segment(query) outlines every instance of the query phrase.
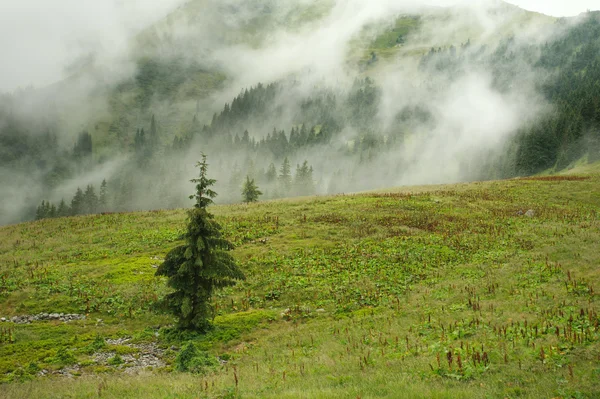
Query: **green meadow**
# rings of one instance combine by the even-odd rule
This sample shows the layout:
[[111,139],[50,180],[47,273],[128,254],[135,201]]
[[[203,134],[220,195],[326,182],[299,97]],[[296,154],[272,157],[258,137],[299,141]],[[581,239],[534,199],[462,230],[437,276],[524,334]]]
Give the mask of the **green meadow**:
[[[477,183],[399,188],[359,194],[301,198],[246,205],[217,206],[210,208],[236,248],[234,254],[248,279],[214,297],[214,329],[204,336],[173,331],[173,318],[157,310],[156,303],[168,290],[164,280],[153,275],[167,252],[179,243],[185,230],[186,210],[173,210],[51,219],[0,227],[0,318],[55,313],[86,315],[81,320],[35,320],[30,323],[0,322],[0,397],[13,398],[404,398],[592,398],[600,396],[600,273],[600,168],[596,165],[557,175]],[[198,374],[177,371],[177,355],[184,344],[191,341],[211,360]]]

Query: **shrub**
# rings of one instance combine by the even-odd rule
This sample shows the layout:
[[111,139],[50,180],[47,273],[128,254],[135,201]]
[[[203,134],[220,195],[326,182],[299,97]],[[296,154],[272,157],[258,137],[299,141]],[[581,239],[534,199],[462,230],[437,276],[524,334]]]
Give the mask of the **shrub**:
[[72,353],[68,351],[68,350],[64,348],[59,348],[55,356],[52,358],[51,363],[62,365],[70,365],[76,363],[76,360]]
[[194,343],[191,341],[185,344],[177,356],[175,362],[175,367],[177,371],[188,372],[199,374],[205,374],[210,370],[214,368],[220,364],[217,359],[206,352],[199,350]]
[[115,366],[117,366],[123,364],[124,362],[120,355],[118,353],[106,362],[110,365]]

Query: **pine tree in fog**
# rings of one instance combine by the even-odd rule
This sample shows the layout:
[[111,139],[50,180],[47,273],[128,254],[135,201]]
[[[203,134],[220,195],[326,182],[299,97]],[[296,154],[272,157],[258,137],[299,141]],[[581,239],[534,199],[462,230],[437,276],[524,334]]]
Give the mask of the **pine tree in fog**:
[[242,192],[243,202],[248,203],[257,202],[259,197],[263,194],[258,188],[256,184],[254,179],[250,179],[248,175],[243,187]]
[[207,177],[208,164],[205,155],[197,165],[200,169],[199,177],[191,181],[196,184],[196,193],[189,197],[197,202],[188,213],[187,233],[185,235],[186,244],[175,248],[168,253],[164,262],[159,267],[155,275],[168,277],[168,284],[174,291],[166,296],[163,301],[163,305],[178,319],[177,328],[184,330],[192,330],[206,332],[210,327],[210,320],[214,315],[214,310],[210,302],[215,290],[234,285],[236,281],[245,279],[244,275],[229,252],[234,247],[231,243],[222,237],[221,226],[214,220],[214,216],[207,209],[217,194],[211,188],[216,181]]

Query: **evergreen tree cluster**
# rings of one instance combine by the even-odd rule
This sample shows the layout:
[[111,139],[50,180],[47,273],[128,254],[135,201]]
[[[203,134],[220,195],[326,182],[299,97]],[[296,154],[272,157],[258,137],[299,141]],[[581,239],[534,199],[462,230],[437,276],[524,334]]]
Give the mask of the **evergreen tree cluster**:
[[313,170],[312,166],[309,166],[307,160],[301,165],[297,165],[293,185],[293,189],[292,194],[297,195],[307,195],[314,194],[315,190],[315,184],[313,176]]
[[163,100],[168,99],[176,93],[179,88],[183,85],[190,76],[200,76],[207,72],[204,67],[195,62],[190,61],[190,57],[152,57],[147,56],[140,58],[137,62],[137,72],[134,81],[130,83],[134,85],[137,94],[135,98],[136,106],[143,110],[147,110],[152,104],[153,100]]
[[[314,195],[316,192],[316,183],[313,176],[313,168],[305,160],[302,165],[297,165],[294,175],[292,172],[292,167],[287,157],[286,157],[278,168],[272,162],[266,170],[258,174],[258,182],[260,187],[266,187],[269,191],[268,198],[281,198],[291,196],[303,196]],[[254,183],[254,179],[251,179],[252,183]]]
[[281,158],[293,154],[296,150],[313,145],[327,145],[331,139],[331,129],[326,125],[316,125],[309,129],[305,124],[296,127],[292,127],[288,136],[284,130],[274,129],[263,138],[258,141],[251,137],[247,129],[240,137],[237,133],[232,142],[232,148],[247,151],[252,151],[261,154],[277,158]]
[[259,84],[255,87],[248,90],[244,90],[241,94],[234,98],[231,104],[225,104],[223,111],[218,114],[214,113],[210,127],[211,132],[217,133],[222,132],[229,132],[243,129],[243,126],[249,118],[262,118],[266,116],[271,116],[276,110],[275,104],[277,95],[281,93],[281,88],[279,84],[274,83],[266,86]]
[[73,150],[73,156],[76,158],[85,158],[91,156],[93,152],[93,145],[92,138],[91,134],[86,131],[79,133],[78,138]]
[[422,58],[420,67],[438,79],[450,82],[465,73],[466,66],[482,66],[492,71],[496,88],[502,91],[514,86],[520,77],[522,64],[533,65],[539,77],[536,83],[548,102],[553,108],[553,112],[535,121],[518,132],[512,142],[507,145],[505,155],[501,161],[488,164],[489,174],[481,177],[505,177],[534,174],[552,168],[559,170],[586,156],[589,161],[600,160],[600,12],[588,12],[579,23],[569,27],[567,21],[559,19],[558,28],[566,31],[553,41],[541,45],[519,43],[513,38],[504,39],[490,55],[484,46],[475,49],[469,41],[458,48],[453,47],[433,49]]
[[97,194],[95,187],[91,184],[86,187],[85,191],[78,187],[69,205],[62,199],[58,206],[48,201],[43,200],[41,204],[37,207],[35,217],[36,220],[52,218],[91,214],[105,212],[109,209],[109,205],[107,189],[108,186],[106,180],[102,180],[99,193]]
[[553,43],[544,45],[541,50],[541,55],[538,65],[552,75],[543,85],[543,91],[547,99],[553,104],[555,111],[551,116],[521,133],[518,139],[519,146],[516,158],[516,168],[518,174],[531,174],[550,168],[563,169],[574,161],[587,156],[589,161],[600,160],[600,12],[588,12],[584,21],[569,29],[568,33]]
[[[11,97],[0,97],[0,172],[18,170],[22,176],[35,176],[41,196],[28,201],[24,214],[41,218],[104,211],[126,211],[186,206],[181,200],[181,183],[190,177],[183,160],[202,151],[215,155],[222,199],[226,202],[240,201],[240,191],[249,178],[266,199],[325,191],[323,186],[351,188],[353,178],[369,165],[400,171],[408,169],[412,157],[391,157],[389,153],[421,138],[417,135],[437,127],[437,112],[425,100],[411,101],[399,111],[389,126],[382,126],[378,113],[382,103],[383,89],[369,78],[357,79],[347,92],[315,86],[309,95],[292,80],[265,85],[261,84],[243,91],[214,115],[210,124],[202,125],[200,101],[190,122],[175,121],[160,107],[153,108],[153,99],[169,98],[180,86],[189,67],[200,73],[199,66],[187,66],[180,61],[166,62],[143,59],[134,83],[139,109],[132,110],[115,100],[112,107],[126,110],[114,113],[112,121],[107,121],[109,138],[96,134],[98,126],[81,131],[72,141],[61,139],[57,120],[30,121],[14,116]],[[600,160],[600,12],[589,12],[576,24],[559,20],[557,30],[564,32],[544,44],[528,43],[512,38],[505,39],[493,49],[467,42],[459,45],[432,49],[422,57],[420,68],[426,78],[423,84],[428,93],[433,93],[478,68],[491,72],[493,88],[502,93],[513,89],[532,77],[523,70],[536,72],[533,84],[552,107],[552,111],[514,133],[504,149],[493,154],[475,154],[463,167],[477,172],[468,178],[484,179],[528,175],[552,168],[561,169],[580,159]],[[56,197],[56,188],[119,157],[125,158],[111,178],[110,195],[103,206],[98,190],[85,188],[62,207],[44,199]],[[315,170],[305,161],[316,148],[324,158],[340,160],[343,166],[324,164]],[[144,120],[134,127],[132,120]]]
[[[314,120],[314,124],[301,123],[290,128],[288,135],[284,129],[275,128],[260,139],[250,134],[248,126],[254,123],[265,111],[264,98],[259,95],[260,101],[254,106],[246,98],[256,98],[251,94],[260,89],[255,88],[245,93],[239,103],[234,102],[236,108],[231,108],[227,103],[222,112],[214,115],[212,124],[199,129],[197,120],[194,119],[190,133],[184,137],[176,137],[173,142],[172,149],[181,150],[187,148],[195,138],[209,146],[219,148],[225,148],[253,152],[278,158],[282,158],[289,155],[299,149],[311,146],[328,144],[339,129],[339,123],[325,108],[318,108],[317,104],[321,104],[322,100],[309,100],[310,104],[302,104],[302,115],[298,116],[299,120]],[[316,118],[312,106],[317,107],[320,113],[325,114],[322,118]],[[237,104],[244,104],[244,112],[234,112],[233,110],[242,106]],[[276,110],[268,116],[271,118],[275,117],[278,111]],[[268,108],[275,108],[274,103]]]
[[283,112],[280,95],[284,89],[281,84],[259,85],[243,92],[230,105],[226,104],[220,113],[214,114],[211,124],[200,127],[195,116],[187,138],[175,137],[172,149],[182,149],[196,137],[203,143],[220,148],[233,148],[246,151],[252,151],[280,159],[293,154],[296,150],[317,145],[328,145],[335,136],[348,124],[360,130],[372,129],[382,93],[370,78],[356,80],[347,98],[340,102],[333,93],[326,90],[317,90],[310,96],[296,99],[298,105],[294,119],[302,122],[289,128],[289,134],[283,129],[275,128],[260,139],[256,139],[249,131],[250,126],[266,119],[277,119]]

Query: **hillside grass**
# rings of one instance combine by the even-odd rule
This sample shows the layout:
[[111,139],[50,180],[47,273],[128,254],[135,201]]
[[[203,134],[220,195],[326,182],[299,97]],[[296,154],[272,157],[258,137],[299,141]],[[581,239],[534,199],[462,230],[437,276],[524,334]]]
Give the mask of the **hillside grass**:
[[[479,183],[402,188],[350,195],[306,198],[211,208],[237,248],[234,252],[249,280],[217,294],[215,329],[206,335],[176,334],[169,328],[173,319],[154,310],[154,303],[167,292],[164,280],[154,277],[155,269],[168,250],[178,244],[185,227],[185,210],[115,214],[46,220],[0,228],[0,317],[51,312],[88,314],[85,320],[67,322],[47,321],[24,324],[0,323],[0,398],[141,397],[151,398],[242,397],[246,398],[495,397],[598,397],[600,390],[599,266],[600,260],[600,167],[596,165],[571,170],[568,174]],[[173,365],[180,347],[189,339],[222,361],[203,375],[176,372]],[[136,368],[135,361],[145,355],[150,346],[157,349],[164,366]],[[123,362],[104,360],[119,353]]]

